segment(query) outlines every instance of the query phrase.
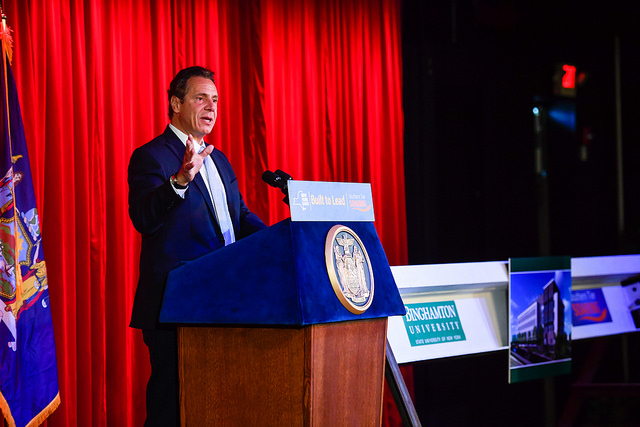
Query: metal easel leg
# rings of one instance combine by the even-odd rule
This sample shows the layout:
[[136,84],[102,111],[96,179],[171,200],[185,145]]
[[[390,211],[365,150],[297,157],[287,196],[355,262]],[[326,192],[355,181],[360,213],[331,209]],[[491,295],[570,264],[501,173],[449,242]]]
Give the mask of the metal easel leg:
[[421,427],[421,423],[418,416],[411,398],[388,340],[387,339],[386,350],[385,377],[403,422],[404,426],[411,427]]

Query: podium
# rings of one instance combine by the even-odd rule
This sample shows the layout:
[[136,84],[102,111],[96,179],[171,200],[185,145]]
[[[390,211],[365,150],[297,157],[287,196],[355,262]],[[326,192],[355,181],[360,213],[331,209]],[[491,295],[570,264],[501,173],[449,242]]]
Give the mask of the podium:
[[159,321],[178,325],[181,421],[183,426],[224,426],[243,425],[278,426],[381,425],[387,317],[404,314],[405,310],[383,250],[372,222],[343,222],[339,223],[356,235],[357,242],[350,250],[348,245],[352,240],[343,237],[344,253],[355,259],[364,250],[369,266],[367,282],[369,298],[365,305],[348,306],[339,295],[340,286],[336,287],[335,280],[344,271],[362,279],[362,269],[347,270],[342,263],[331,276],[328,252],[340,250],[331,247],[328,236],[337,223],[320,221],[298,222],[287,219],[224,248],[178,266],[170,273]]

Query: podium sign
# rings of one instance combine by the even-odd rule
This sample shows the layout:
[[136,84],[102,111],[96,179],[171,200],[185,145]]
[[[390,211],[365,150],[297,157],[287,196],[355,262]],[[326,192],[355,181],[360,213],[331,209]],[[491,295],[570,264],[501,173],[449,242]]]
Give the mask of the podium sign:
[[373,222],[374,220],[371,185],[367,183],[349,183],[302,181],[291,180],[288,182],[289,200],[292,221],[364,221]]

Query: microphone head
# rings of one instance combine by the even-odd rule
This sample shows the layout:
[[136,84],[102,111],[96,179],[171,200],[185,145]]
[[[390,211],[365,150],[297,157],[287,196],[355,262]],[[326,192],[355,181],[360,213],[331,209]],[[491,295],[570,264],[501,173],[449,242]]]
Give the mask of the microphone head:
[[275,175],[276,174],[284,180],[287,181],[287,180],[291,180],[293,178],[288,174],[286,173],[279,169],[275,171]]
[[275,173],[268,170],[266,170],[262,175],[262,180],[272,187],[280,188],[281,189],[284,187],[285,183],[280,176]]

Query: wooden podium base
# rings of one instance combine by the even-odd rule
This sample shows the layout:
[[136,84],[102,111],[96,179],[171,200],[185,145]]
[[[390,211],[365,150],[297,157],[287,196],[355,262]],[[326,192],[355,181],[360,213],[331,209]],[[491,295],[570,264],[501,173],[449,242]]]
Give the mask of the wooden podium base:
[[318,324],[298,328],[232,327],[179,327],[180,406],[182,426],[286,426],[381,425],[387,322],[386,317],[356,321]]

